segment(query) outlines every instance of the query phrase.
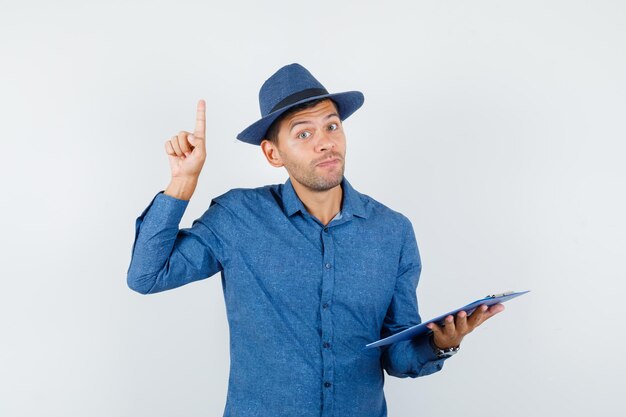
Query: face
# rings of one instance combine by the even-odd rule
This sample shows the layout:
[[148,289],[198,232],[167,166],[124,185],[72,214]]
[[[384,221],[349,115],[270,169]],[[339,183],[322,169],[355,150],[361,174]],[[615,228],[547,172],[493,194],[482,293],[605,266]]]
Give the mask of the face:
[[268,161],[274,166],[284,166],[292,179],[313,191],[326,191],[340,184],[344,175],[346,146],[344,133],[337,109],[332,101],[326,100],[311,108],[303,110],[288,116],[280,122],[277,146],[266,140],[262,142],[261,146]]

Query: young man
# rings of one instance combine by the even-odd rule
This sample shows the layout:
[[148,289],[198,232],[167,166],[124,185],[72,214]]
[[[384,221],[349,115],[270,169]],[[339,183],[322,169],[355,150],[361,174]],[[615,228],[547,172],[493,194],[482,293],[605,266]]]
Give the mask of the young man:
[[421,322],[415,293],[422,265],[410,219],[354,189],[344,176],[346,143],[342,122],[363,104],[363,95],[358,91],[330,94],[303,66],[293,63],[280,69],[262,85],[259,96],[262,118],[237,135],[239,140],[260,146],[265,157],[273,167],[285,167],[289,177],[286,182],[252,189],[235,188],[213,199],[206,212],[192,223],[192,228],[178,229],[179,222],[195,189],[205,158],[205,102],[199,100],[195,133],[182,131],[165,143],[173,179],[166,190],[159,192],[136,221],[136,234],[127,279],[130,288],[143,294],[156,293],[221,273],[230,332],[231,366],[224,416],[368,416],[386,416],[387,410],[383,389],[384,371],[399,378],[424,376],[441,370],[445,360],[457,351],[463,336],[505,307],[499,304],[488,309],[479,309],[468,318],[464,312],[448,317],[445,327],[432,326],[431,334],[373,349],[363,349],[365,345]]

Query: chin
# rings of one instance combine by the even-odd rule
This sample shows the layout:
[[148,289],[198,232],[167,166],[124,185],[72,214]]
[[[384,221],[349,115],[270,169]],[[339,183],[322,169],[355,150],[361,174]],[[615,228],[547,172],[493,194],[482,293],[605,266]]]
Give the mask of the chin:
[[329,190],[341,184],[343,178],[343,174],[339,174],[338,176],[327,177],[323,178],[318,178],[315,184],[311,184],[311,188],[315,189],[319,191],[324,191]]
[[344,174],[344,167],[343,165],[336,170],[337,171],[326,172],[325,175],[321,175],[313,170],[289,170],[290,167],[286,167],[290,176],[300,184],[313,191],[327,191],[337,186],[342,182]]

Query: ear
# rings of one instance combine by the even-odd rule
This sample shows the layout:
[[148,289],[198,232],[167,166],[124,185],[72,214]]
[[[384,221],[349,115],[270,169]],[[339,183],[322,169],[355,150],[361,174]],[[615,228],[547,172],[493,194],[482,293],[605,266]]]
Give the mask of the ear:
[[281,157],[277,147],[274,143],[266,139],[264,139],[260,144],[260,146],[264,155],[270,164],[274,167],[281,167],[284,165]]

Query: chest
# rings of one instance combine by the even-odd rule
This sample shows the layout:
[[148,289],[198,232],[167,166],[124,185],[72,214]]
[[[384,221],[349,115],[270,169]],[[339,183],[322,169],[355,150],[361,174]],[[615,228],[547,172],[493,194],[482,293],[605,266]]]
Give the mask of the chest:
[[280,224],[270,228],[260,230],[249,236],[239,251],[237,260],[238,266],[237,285],[256,288],[258,295],[271,300],[275,304],[299,314],[308,310],[314,315],[324,303],[332,304],[334,314],[353,315],[378,323],[382,321],[393,295],[401,247],[399,236],[395,231],[373,226],[353,220],[351,224],[344,223],[327,229],[313,226],[304,227],[293,224]]

